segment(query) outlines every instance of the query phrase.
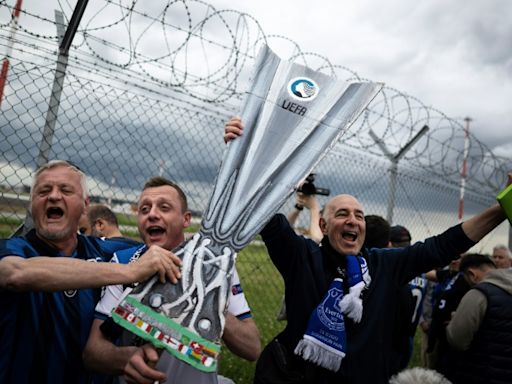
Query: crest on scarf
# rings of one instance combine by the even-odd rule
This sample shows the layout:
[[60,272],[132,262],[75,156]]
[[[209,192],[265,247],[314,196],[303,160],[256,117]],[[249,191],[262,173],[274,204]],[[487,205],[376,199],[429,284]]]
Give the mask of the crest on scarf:
[[340,370],[341,363],[346,354],[347,348],[347,341],[345,330],[344,316],[348,317],[358,324],[361,320],[363,308],[361,294],[363,289],[368,287],[371,281],[367,265],[364,258],[350,255],[345,257],[347,262],[346,275],[349,291],[345,296],[343,290],[343,279],[339,278],[334,279],[325,295],[323,300],[311,314],[305,334],[296,346],[294,353],[306,360],[332,371]]
[[343,296],[343,291],[336,286],[332,286],[329,290],[328,293],[322,302],[317,308],[318,317],[322,324],[326,327],[331,331],[344,331],[344,325],[343,314],[339,310],[335,310],[335,308],[339,308],[341,300]]

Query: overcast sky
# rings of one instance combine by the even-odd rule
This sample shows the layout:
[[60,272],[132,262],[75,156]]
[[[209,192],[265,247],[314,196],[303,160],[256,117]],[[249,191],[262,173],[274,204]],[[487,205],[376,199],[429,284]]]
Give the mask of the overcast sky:
[[[207,0],[216,10],[232,9],[250,14],[257,20],[266,35],[281,35],[295,41],[305,53],[317,53],[329,59],[332,64],[344,66],[356,71],[361,77],[384,83],[407,94],[461,122],[467,116],[472,118],[470,131],[497,155],[512,159],[512,120],[510,110],[512,92],[512,0],[430,0],[426,1],[390,0],[379,2],[368,0],[278,0],[237,1],[231,0]],[[94,54],[122,65],[130,60],[128,55],[136,51],[153,58],[164,55],[168,43],[175,48],[188,36],[185,31],[189,22],[195,26],[208,16],[205,5],[191,0],[186,3],[188,10],[182,3],[168,0],[136,1],[134,17],[126,17],[126,9],[132,6],[131,0],[109,1],[90,1],[80,27],[88,30],[87,48],[82,35],[78,34],[74,41],[74,46],[86,51],[88,46],[98,50]],[[180,70],[184,67],[199,78],[208,76],[218,68],[222,76],[230,52],[218,48],[224,44],[229,47],[231,39],[224,40],[228,28],[237,35],[246,33],[243,23],[228,25],[237,22],[234,15],[225,26],[220,18],[213,18],[199,35],[207,41],[219,41],[219,45],[201,43],[201,39],[192,39],[173,61]],[[26,28],[44,36],[54,36],[55,32],[53,8],[62,8],[69,18],[77,0],[24,0],[23,7],[28,13],[21,16],[21,29]],[[163,35],[161,25],[141,16],[147,12],[158,20],[166,6],[173,10],[166,14],[168,24],[178,28],[167,28]],[[157,77],[169,78],[168,66],[146,68]],[[103,38],[113,44],[125,48],[123,52],[97,43]],[[271,47],[283,57],[288,57],[290,52],[279,52],[279,46],[274,47],[275,39],[269,39]],[[254,29],[247,32],[251,43],[255,41]],[[7,20],[11,15],[3,8],[2,17]],[[241,51],[249,49],[240,38]],[[44,42],[53,44],[55,43],[48,37]],[[201,56],[195,60],[196,50]]]
[[264,0],[252,1],[210,0],[217,9],[230,8],[249,13],[259,21],[266,34],[281,34],[297,42],[303,51],[319,53],[329,58],[332,63],[346,66],[356,71],[360,76],[382,82],[418,98],[424,103],[441,111],[451,117],[462,119],[467,116],[472,118],[470,129],[473,134],[501,156],[512,157],[512,4],[510,0],[430,0],[426,1],[392,0],[381,1],[367,0],[319,0]]
[[[512,158],[512,2],[508,0],[430,0],[426,1],[392,0],[381,1],[367,0],[259,0],[255,1],[205,0],[218,10],[231,9],[248,13],[258,20],[266,35],[279,34],[297,42],[303,51],[318,53],[326,57],[334,64],[342,65],[356,71],[361,77],[384,83],[419,99],[425,104],[461,121],[467,116],[472,118],[470,131],[498,155]],[[23,7],[53,20],[53,6],[35,0],[25,0]],[[146,4],[139,0],[137,7],[163,8],[167,0],[152,0]],[[73,9],[76,0],[60,2],[65,9]],[[88,11],[92,12],[95,2],[90,2]],[[106,11],[114,10],[116,1]]]

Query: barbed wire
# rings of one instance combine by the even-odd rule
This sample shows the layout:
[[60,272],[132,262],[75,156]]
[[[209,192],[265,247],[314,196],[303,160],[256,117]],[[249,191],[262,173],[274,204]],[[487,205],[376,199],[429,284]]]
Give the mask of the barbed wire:
[[[285,36],[265,34],[257,20],[248,14],[232,10],[217,9],[204,1],[188,0],[164,1],[90,0],[69,53],[66,74],[52,136],[49,158],[71,160],[86,172],[92,201],[109,204],[118,216],[129,215],[128,221],[133,222],[135,202],[143,184],[150,177],[160,175],[178,183],[186,193],[195,219],[199,220],[207,204],[224,148],[222,129],[228,117],[238,114],[247,90],[254,60],[261,44],[267,44],[282,57],[310,67],[333,77],[349,81],[369,81],[356,71],[315,52],[303,51],[299,44]],[[381,215],[390,207],[392,164],[382,151],[381,144],[394,156],[427,125],[430,129],[405,154],[398,165],[393,224],[405,225],[417,241],[436,233],[457,222],[461,168],[464,158],[464,119],[453,118],[401,90],[386,86],[317,167],[316,183],[329,189],[332,194],[349,193],[361,199],[367,213]],[[76,0],[24,2],[16,35],[11,33],[13,0],[0,0],[0,52],[12,52],[6,56],[10,65],[0,106],[0,234],[4,237],[11,235],[25,217],[29,186],[46,138],[44,133],[49,121],[50,99],[56,76],[59,44],[54,8],[63,13],[66,23],[70,20]],[[282,282],[258,241],[243,250],[237,262],[237,268],[265,345],[282,328],[274,319],[282,298]],[[467,161],[469,167],[465,196],[466,215],[470,215],[487,206],[504,184],[511,160],[497,157],[475,135],[471,135]],[[253,378],[250,372],[243,378],[233,377],[243,363],[236,359],[230,371],[229,355],[223,352],[222,370],[238,382],[248,382]],[[509,228],[500,227],[479,243],[483,250],[503,242]],[[281,210],[289,213],[295,202],[290,199]],[[304,213],[297,226],[308,227]],[[319,204],[324,205],[329,197],[318,195]],[[138,231],[132,226],[129,237]]]
[[[76,78],[101,83],[115,83],[117,87],[134,88],[144,95],[156,95],[202,109],[207,105],[210,111],[227,117],[237,111],[245,93],[253,61],[261,43],[279,47],[278,53],[286,58],[319,70],[331,76],[348,80],[367,81],[355,71],[314,52],[304,52],[296,42],[282,35],[266,35],[257,20],[249,14],[229,9],[217,9],[212,5],[200,0],[179,0],[154,3],[135,0],[98,0],[90,2],[72,46],[69,61],[70,70]],[[464,128],[460,121],[452,118],[403,91],[386,86],[351,129],[341,140],[340,144],[381,156],[382,152],[370,135],[370,131],[393,152],[398,152],[425,124],[431,129],[404,157],[409,167],[427,171],[455,182],[460,176],[464,135]],[[13,58],[51,68],[55,58],[57,37],[55,22],[51,15],[52,10],[46,1],[43,9],[22,9],[15,41],[9,41],[9,35],[5,31],[11,23],[13,1],[0,1],[1,45],[14,44]],[[493,194],[503,185],[510,161],[495,156],[490,149],[474,135],[470,134],[468,189]],[[69,20],[75,3],[61,0],[54,5]]]

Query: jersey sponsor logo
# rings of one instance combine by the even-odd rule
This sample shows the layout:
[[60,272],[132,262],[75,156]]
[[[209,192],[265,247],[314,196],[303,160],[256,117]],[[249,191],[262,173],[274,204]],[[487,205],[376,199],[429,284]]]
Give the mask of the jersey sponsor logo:
[[237,285],[233,285],[231,289],[232,293],[234,296],[239,294],[243,293],[243,290],[240,284],[235,284]]
[[317,96],[319,92],[319,88],[315,81],[309,78],[305,77],[296,77],[291,80],[288,84],[287,90],[291,97],[297,100],[304,101],[309,101],[313,100]]

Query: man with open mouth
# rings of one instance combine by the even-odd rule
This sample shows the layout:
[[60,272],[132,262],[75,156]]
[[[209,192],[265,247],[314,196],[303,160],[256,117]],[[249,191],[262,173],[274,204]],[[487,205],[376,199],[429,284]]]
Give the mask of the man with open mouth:
[[[434,268],[444,266],[474,245],[507,218],[499,204],[494,205],[476,216],[437,235],[403,248],[367,249],[363,247],[366,231],[363,205],[352,195],[344,194],[335,196],[328,201],[319,222],[324,237],[319,245],[311,240],[296,234],[282,214],[275,215],[263,229],[261,235],[272,261],[284,278],[287,327],[265,347],[257,363],[254,384],[294,383],[309,384],[338,383],[383,384],[388,382],[392,372],[392,330],[401,287],[417,276]],[[232,118],[225,126],[225,142],[232,140],[243,133],[243,124],[240,118]],[[508,184],[512,184],[512,174],[509,174]]]
[[[106,291],[96,308],[96,313],[87,345],[84,352],[84,359],[88,367],[102,373],[116,376],[114,382],[123,383],[127,381],[139,383],[157,381],[162,384],[179,384],[183,383],[206,384],[214,384],[218,382],[216,372],[205,373],[179,360],[164,350],[161,357],[151,344],[140,345],[140,340],[135,336],[114,323],[109,315],[116,306],[123,292],[123,285],[108,286]],[[184,230],[191,224],[191,213],[188,208],[186,195],[178,185],[162,177],[153,177],[147,181],[140,196],[137,211],[138,228],[145,245],[116,252],[114,260],[120,263],[132,263],[156,245],[169,250],[174,249],[184,242],[185,238]],[[249,361],[255,361],[260,354],[261,346],[258,329],[252,315],[239,281],[238,275],[235,269],[229,296],[223,339],[228,348],[235,354]],[[170,301],[163,292],[154,298],[161,304]]]
[[73,164],[60,160],[53,160],[39,168],[35,173],[30,195],[30,208],[35,227],[24,236],[0,240],[0,329],[0,383],[85,383],[90,380],[82,362],[82,354],[93,318],[94,308],[100,297],[100,287],[111,284],[126,284],[144,281],[156,273],[163,282],[166,278],[175,282],[179,269],[180,258],[163,248],[157,249],[130,265],[107,264],[115,251],[133,246],[133,242],[120,239],[114,240],[83,236],[77,233],[79,220],[89,205],[85,174]]

